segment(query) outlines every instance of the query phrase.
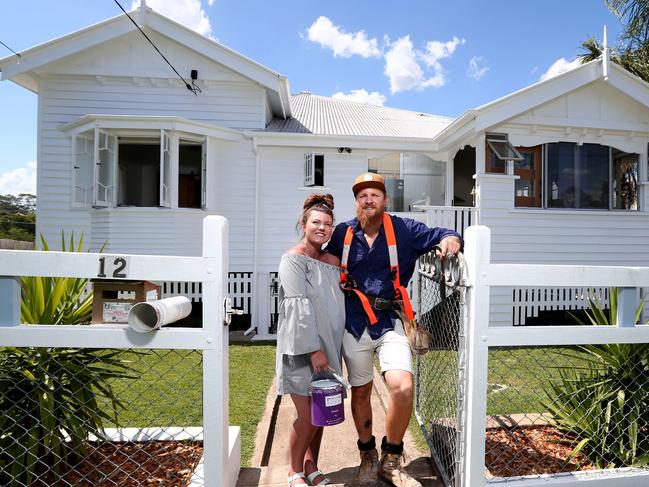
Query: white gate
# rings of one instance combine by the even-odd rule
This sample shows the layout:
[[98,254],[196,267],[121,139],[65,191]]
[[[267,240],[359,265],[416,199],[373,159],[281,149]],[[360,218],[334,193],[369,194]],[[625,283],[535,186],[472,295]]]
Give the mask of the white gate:
[[[188,354],[177,354],[174,363],[164,363],[173,351],[188,351],[198,355],[196,362],[203,369],[197,373],[195,384],[188,384],[189,377],[175,377],[176,382],[191,389],[203,389],[199,397],[198,428],[184,427],[178,439],[189,439],[202,444],[202,459],[192,474],[191,485],[220,486],[235,486],[239,465],[239,430],[228,426],[228,336],[224,326],[227,316],[224,298],[227,289],[228,241],[227,220],[217,216],[207,216],[203,224],[203,255],[199,257],[100,254],[57,252],[0,251],[0,352],[11,347],[18,350],[36,347],[52,350],[58,347],[83,351],[92,349],[100,355],[108,350],[127,351],[134,357],[145,357],[139,365],[141,369],[153,363],[162,364],[170,374],[178,375]],[[164,328],[148,334],[139,334],[122,325],[113,324],[85,325],[21,325],[19,276],[97,278],[99,273],[106,273],[113,279],[202,282],[203,319],[201,328]],[[177,429],[172,424],[148,425],[105,432],[105,438],[127,436],[131,439],[174,436]],[[146,396],[150,404],[171,393],[171,376],[158,375],[156,395]],[[129,383],[130,394],[139,387],[147,387],[137,381]],[[3,472],[0,461],[0,473],[12,476],[12,472]],[[118,263],[119,269],[112,269],[112,263]],[[59,485],[75,485],[62,481]],[[148,352],[155,360],[148,358]]]
[[[466,281],[458,290],[458,298],[436,299],[437,285],[431,278],[420,283],[420,316],[422,323],[433,331],[433,345],[427,355],[418,360],[417,375],[418,383],[417,412],[440,470],[440,478],[449,487],[480,487],[498,485],[521,487],[633,487],[649,485],[649,408],[649,325],[636,325],[636,311],[639,306],[638,288],[649,287],[649,268],[596,266],[509,264],[491,264],[490,259],[490,230],[482,225],[466,229],[465,240]],[[490,287],[617,288],[609,297],[610,317],[601,312],[600,321],[608,320],[609,325],[489,326]],[[429,319],[437,309],[442,321]]]

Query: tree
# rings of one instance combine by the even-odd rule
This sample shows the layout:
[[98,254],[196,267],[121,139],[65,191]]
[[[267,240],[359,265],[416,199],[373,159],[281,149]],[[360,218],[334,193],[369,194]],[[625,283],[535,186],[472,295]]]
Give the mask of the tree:
[[17,196],[11,195],[0,195],[0,238],[4,238],[16,240],[35,241],[35,220],[36,198],[34,195],[23,193]]
[[[630,72],[649,83],[649,0],[604,0],[610,11],[624,23],[624,29],[618,41],[618,45],[610,50],[610,60],[623,67]],[[585,52],[579,56],[582,63],[592,61],[602,55],[603,47],[595,38],[591,37],[582,43],[582,48]]]

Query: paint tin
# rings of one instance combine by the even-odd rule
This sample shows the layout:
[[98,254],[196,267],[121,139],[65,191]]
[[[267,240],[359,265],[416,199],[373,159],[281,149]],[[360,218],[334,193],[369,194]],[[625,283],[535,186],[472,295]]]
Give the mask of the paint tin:
[[330,426],[338,424],[344,421],[344,403],[343,399],[344,389],[343,385],[339,381],[328,379],[320,379],[310,383],[308,390],[311,397],[311,421],[314,426]]

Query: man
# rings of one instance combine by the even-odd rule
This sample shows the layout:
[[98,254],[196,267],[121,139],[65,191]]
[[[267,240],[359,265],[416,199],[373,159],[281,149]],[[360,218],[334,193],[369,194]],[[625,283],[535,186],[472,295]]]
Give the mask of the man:
[[[394,310],[402,304],[403,299],[398,299],[394,278],[398,273],[401,286],[406,287],[415,269],[417,258],[437,246],[442,257],[458,252],[462,244],[460,236],[454,231],[442,228],[431,229],[420,222],[385,214],[387,196],[383,177],[372,172],[357,177],[352,188],[355,197],[357,218],[340,224],[336,227],[326,250],[341,259],[345,292],[346,328],[343,340],[343,353],[352,387],[352,413],[359,438],[357,442],[361,459],[357,480],[362,483],[376,480],[377,475],[398,487],[421,487],[421,484],[403,470],[400,461],[403,450],[403,439],[412,411],[413,395],[412,357],[402,324]],[[381,371],[390,393],[390,402],[386,414],[386,432],[381,445],[382,453],[379,465],[375,438],[372,433],[372,419],[371,400],[374,354],[378,355]],[[386,224],[392,228],[398,255],[398,270],[391,269],[388,245],[392,245],[386,237]],[[384,225],[384,215],[390,219]]]

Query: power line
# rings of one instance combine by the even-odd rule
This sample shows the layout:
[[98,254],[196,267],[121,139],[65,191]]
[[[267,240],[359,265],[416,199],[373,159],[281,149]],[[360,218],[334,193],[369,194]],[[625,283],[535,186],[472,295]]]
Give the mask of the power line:
[[4,42],[0,41],[0,44],[6,48],[19,57],[23,57],[21,55],[12,49],[6,44]]
[[185,85],[188,90],[197,95],[197,90],[190,85],[180,74],[176,69],[168,60],[164,55],[147,35],[133,19],[125,9],[121,5],[118,0],[114,0],[114,1],[135,26],[166,62],[177,75]]

